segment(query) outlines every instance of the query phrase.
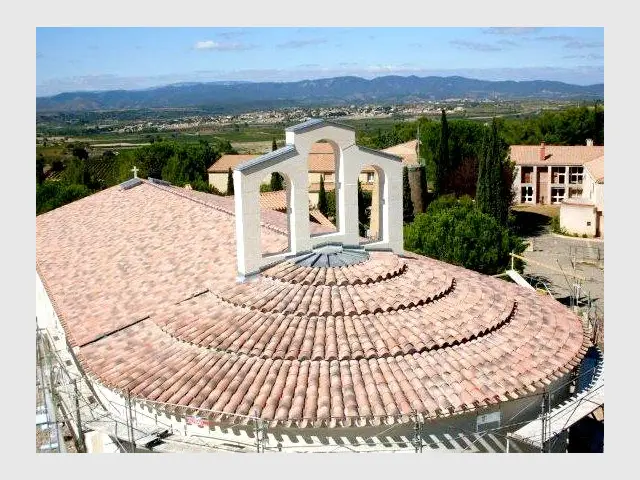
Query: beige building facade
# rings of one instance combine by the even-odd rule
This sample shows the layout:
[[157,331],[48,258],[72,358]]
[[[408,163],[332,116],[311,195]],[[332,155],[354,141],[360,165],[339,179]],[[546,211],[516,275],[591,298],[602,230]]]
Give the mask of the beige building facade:
[[604,155],[584,164],[584,177],[582,193],[582,197],[566,199],[562,202],[560,214],[560,224],[563,229],[570,233],[592,237],[604,237]]
[[566,199],[582,197],[585,168],[585,164],[599,157],[604,155],[604,146],[595,146],[589,141],[585,146],[560,146],[540,144],[541,145],[512,145],[510,151],[510,158],[516,165],[513,187],[516,204],[536,204],[559,205]]

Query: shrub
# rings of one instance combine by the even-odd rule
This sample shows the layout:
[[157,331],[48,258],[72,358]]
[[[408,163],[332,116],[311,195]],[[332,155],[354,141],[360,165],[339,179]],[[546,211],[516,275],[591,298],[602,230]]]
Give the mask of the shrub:
[[414,222],[406,226],[404,234],[405,248],[411,251],[487,274],[495,274],[507,268],[510,262],[509,252],[521,253],[526,248],[520,238],[512,234],[493,217],[479,211],[468,197],[458,200],[450,196],[437,198],[428,208],[425,213],[416,215]]

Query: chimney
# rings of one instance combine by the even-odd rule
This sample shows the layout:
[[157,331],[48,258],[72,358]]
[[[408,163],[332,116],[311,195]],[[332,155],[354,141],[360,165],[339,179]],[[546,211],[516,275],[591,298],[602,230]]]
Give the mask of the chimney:
[[594,145],[593,140],[594,139],[586,139],[586,145],[590,147]]
[[545,148],[545,143],[543,142],[541,142],[540,147],[540,161],[544,161],[546,159]]

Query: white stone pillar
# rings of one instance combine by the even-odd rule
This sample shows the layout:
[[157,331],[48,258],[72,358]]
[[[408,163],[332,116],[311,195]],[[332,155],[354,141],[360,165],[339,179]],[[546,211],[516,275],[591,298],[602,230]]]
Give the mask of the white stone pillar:
[[533,203],[536,204],[538,203],[538,183],[537,166],[533,166],[532,178],[533,194]]
[[386,178],[384,187],[385,197],[383,208],[384,221],[383,219],[384,230],[383,239],[394,252],[400,254],[404,252],[403,237],[403,194],[402,171],[402,165],[398,164],[399,168],[394,171],[389,167],[390,175]]
[[305,188],[308,180],[307,167],[306,163],[299,162],[300,166],[292,176],[291,180],[294,188],[289,188],[287,193],[288,203],[289,227],[290,240],[289,244],[292,253],[299,253],[311,250],[311,245],[309,221],[309,200],[308,189]]
[[259,177],[248,178],[239,171],[233,171],[236,231],[237,257],[238,274],[242,277],[253,274],[258,272],[261,265],[261,239],[260,216],[259,186],[260,181]]

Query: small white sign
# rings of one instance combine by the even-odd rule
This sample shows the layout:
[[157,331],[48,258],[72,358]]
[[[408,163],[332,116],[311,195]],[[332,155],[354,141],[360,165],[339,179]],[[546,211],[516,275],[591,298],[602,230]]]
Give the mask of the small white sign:
[[491,426],[491,427],[495,428],[500,426],[501,418],[501,414],[500,410],[495,412],[481,415],[478,415],[477,420],[477,430],[479,431],[483,429],[483,427],[487,427]]

